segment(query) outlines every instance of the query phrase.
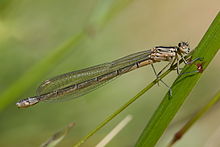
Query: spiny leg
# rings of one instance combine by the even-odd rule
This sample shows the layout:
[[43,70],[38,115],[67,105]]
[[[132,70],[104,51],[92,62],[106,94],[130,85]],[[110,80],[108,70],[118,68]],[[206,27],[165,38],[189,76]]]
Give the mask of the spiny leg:
[[[192,60],[188,62],[187,60],[186,62],[186,60],[181,53],[180,55],[186,65],[189,65],[195,63],[197,61],[201,61],[204,59],[202,58],[199,57]],[[185,72],[178,75],[188,74],[201,72],[202,71],[198,68],[201,68],[197,66],[197,70],[189,72]]]
[[186,63],[188,64],[192,64],[196,62],[197,61],[202,61],[204,59],[202,57],[198,57]]
[[[156,77],[156,79],[160,79],[159,78],[158,74],[157,74],[153,64],[151,64],[151,66]],[[157,83],[159,87],[159,82],[157,82]]]
[[180,58],[184,60],[182,61],[186,64],[188,64],[188,63],[185,58],[181,53],[178,54],[182,57]]
[[170,68],[171,70],[173,66],[176,62],[176,68],[173,69],[176,70],[178,75],[180,75],[180,70],[182,69],[178,66],[181,66],[179,65],[179,61],[180,61],[178,56],[179,55],[175,54],[175,58],[173,60],[171,66],[170,64]]
[[[169,89],[169,93],[171,97],[172,95],[172,91],[171,87],[169,87],[162,79],[161,80],[159,76],[165,68],[167,68],[171,63],[170,62],[157,74],[153,64],[151,64],[152,67],[157,79],[159,79],[159,81],[160,81]],[[159,87],[159,83],[158,81],[158,85]]]
[[[161,74],[171,63],[170,61],[165,67],[163,67],[157,75],[157,76],[161,75]],[[173,64],[174,63],[172,63],[172,64]]]
[[182,57],[180,58],[183,59],[183,60],[186,65],[191,64],[195,63],[193,62],[200,60],[198,61],[202,61],[204,59],[202,57],[198,57],[188,62],[185,58],[181,53],[178,54]]
[[169,90],[169,95],[172,96],[172,90],[170,86],[165,83],[161,78],[160,80]]
[[177,69],[177,74],[180,75],[180,71],[179,62],[179,58],[177,54],[176,55],[177,64],[177,68],[176,71]]
[[[172,62],[170,66],[170,69],[172,69],[172,67],[176,62],[177,58],[176,55]],[[175,68],[174,70],[176,70]]]

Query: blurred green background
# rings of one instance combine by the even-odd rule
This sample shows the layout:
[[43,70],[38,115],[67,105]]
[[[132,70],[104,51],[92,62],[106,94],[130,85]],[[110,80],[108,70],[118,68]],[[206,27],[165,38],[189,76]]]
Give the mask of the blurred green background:
[[[45,1],[41,0],[36,1],[22,0],[0,0],[0,94],[4,93],[9,88],[14,85],[17,80],[24,75],[34,66],[42,61],[49,55],[54,53],[58,47],[85,28],[88,33],[85,38],[67,51],[60,60],[49,64],[48,69],[37,81],[32,83],[21,95],[7,98],[11,100],[9,105],[4,104],[4,109],[1,109],[0,116],[0,146],[38,146],[47,139],[55,132],[66,125],[71,122],[75,122],[76,126],[72,129],[70,134],[57,146],[71,146],[90,131],[96,127],[101,121],[127,101],[150,82],[156,78],[150,66],[142,68],[127,74],[113,81],[105,86],[75,100],[58,103],[41,103],[33,107],[25,109],[18,109],[15,105],[16,101],[20,99],[35,95],[35,90],[42,81],[59,74],[75,70],[110,61],[132,53],[152,48],[156,45],[175,45],[180,41],[189,41],[193,49],[198,43],[219,11],[220,1],[216,0],[207,1],[193,0],[178,1],[172,0],[166,1],[126,0],[126,2],[122,0],[115,5],[117,9],[103,20],[104,25],[97,24],[91,27],[88,23],[92,23],[91,14],[95,17],[101,15],[105,9],[94,14],[101,0],[88,0],[84,1],[76,0],[49,0]],[[83,146],[94,146],[121,120],[128,114],[132,114],[133,120],[107,145],[110,147],[124,146],[129,147],[134,145],[143,129],[163,97],[168,90],[163,86],[155,86],[140,99],[129,107],[103,129],[86,142]],[[204,73],[203,76],[174,120],[157,145],[159,147],[166,146],[172,136],[184,123],[187,119],[210,99],[220,87],[219,69],[220,55],[219,52],[213,61]],[[219,127],[220,121],[219,115],[220,111],[217,104],[214,109],[211,111],[192,128],[175,146],[177,147],[210,145],[210,143],[219,143],[219,139],[215,139],[216,135],[220,137],[220,131]],[[164,79],[170,86],[177,75],[174,72]],[[155,65],[158,70],[164,66],[164,62]],[[29,81],[22,81],[23,84]]]

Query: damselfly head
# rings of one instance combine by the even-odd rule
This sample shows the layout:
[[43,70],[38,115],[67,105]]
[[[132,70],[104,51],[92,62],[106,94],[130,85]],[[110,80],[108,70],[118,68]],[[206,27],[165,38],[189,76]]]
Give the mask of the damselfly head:
[[178,44],[179,50],[180,52],[186,54],[188,54],[190,51],[189,43],[187,42],[181,42]]
[[16,103],[17,107],[21,108],[25,108],[33,105],[39,102],[39,100],[37,98],[33,97],[29,97],[29,98],[21,100]]

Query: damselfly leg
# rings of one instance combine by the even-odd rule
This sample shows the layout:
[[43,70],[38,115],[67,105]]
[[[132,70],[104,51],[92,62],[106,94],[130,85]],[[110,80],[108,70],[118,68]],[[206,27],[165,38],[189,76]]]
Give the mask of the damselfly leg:
[[[202,73],[203,71],[203,65],[202,67],[203,63],[198,63],[194,65],[198,66],[197,67],[197,70],[188,72],[181,73],[180,75],[188,74],[195,73]],[[201,61],[204,59],[199,57],[197,58],[196,58],[186,63],[188,65],[193,64],[197,61]]]
[[[161,79],[159,79],[159,77],[168,66],[170,65],[170,70],[175,63],[178,65],[176,65],[177,67],[173,70],[176,70],[178,75],[188,74],[192,73],[196,73],[200,72],[201,73],[203,71],[202,64],[196,64],[197,68],[197,70],[190,72],[181,73],[179,72],[183,69],[181,68],[180,67],[180,59],[184,60],[183,61],[186,65],[190,65],[196,62],[196,61],[200,61],[203,59],[201,58],[196,58],[192,60],[188,61],[185,58],[182,54],[180,54],[181,58],[179,58],[178,54],[176,54],[175,57],[172,62],[170,62],[160,70],[161,71],[157,73],[153,64],[151,64],[151,66],[155,75],[156,75],[156,78],[160,80],[159,81],[163,83],[169,90],[169,95],[172,96],[172,91],[171,87],[167,84]],[[157,83],[158,85],[159,87],[159,82]]]
[[[151,64],[152,70],[153,68],[154,74],[155,74],[157,79],[159,79],[159,81],[160,81],[169,89],[169,93],[171,97],[172,95],[172,90],[170,86],[167,85],[169,84],[166,84],[163,80],[159,78],[159,76],[162,72],[164,70],[172,63],[169,63],[158,73],[157,74],[153,64]],[[157,82],[157,83],[159,87],[159,82]]]

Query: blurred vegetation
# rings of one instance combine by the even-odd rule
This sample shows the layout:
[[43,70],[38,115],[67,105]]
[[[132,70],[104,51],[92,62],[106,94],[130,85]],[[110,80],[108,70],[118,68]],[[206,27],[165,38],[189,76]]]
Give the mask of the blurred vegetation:
[[215,104],[220,100],[220,91],[219,91],[214,95],[216,96],[213,96],[211,100],[197,112],[196,113],[196,114],[187,121],[175,134],[172,139],[169,143],[169,147],[173,146],[176,142],[180,140],[187,132],[187,131],[191,129],[194,124],[203,117],[204,117],[205,113],[211,109],[212,109]]
[[[93,21],[91,19],[91,14],[95,12],[99,1],[89,0],[85,1],[69,0],[62,1],[54,0],[42,1],[44,0],[34,1],[22,0],[18,1],[12,0],[2,0],[0,3],[0,62],[0,96],[1,113],[0,122],[0,146],[38,146],[57,130],[70,122],[75,122],[76,125],[67,137],[63,141],[59,146],[70,146],[76,142],[90,130],[111,113],[151,81],[155,78],[152,71],[149,67],[143,68],[128,74],[95,91],[76,100],[60,103],[43,103],[29,109],[16,109],[15,102],[19,99],[35,95],[35,89],[41,81],[59,74],[87,67],[93,65],[113,60],[131,53],[150,48],[156,45],[174,45],[178,42],[188,40],[191,44],[192,49],[196,46],[219,10],[220,1],[213,1],[213,3],[196,1],[188,1],[180,2],[174,1],[164,2],[144,1],[138,0],[131,2],[127,0],[125,5],[121,1],[115,2],[112,14],[104,17],[104,21],[94,26],[94,28],[99,25],[98,35],[88,28]],[[130,107],[91,139],[83,146],[93,146],[122,118],[128,113],[134,115],[134,119],[108,146],[132,146],[137,140],[146,122],[152,114],[166,91],[166,87],[155,87],[140,100]],[[173,136],[172,128],[178,126],[178,121],[184,119],[205,103],[209,97],[213,94],[219,85],[219,78],[217,78],[220,73],[219,64],[219,54],[217,56],[206,71],[198,85],[189,98],[189,100],[176,118],[169,134],[163,138],[158,146],[164,146],[168,136]],[[86,28],[93,33],[91,33],[83,42],[77,43],[77,46],[68,48],[62,55],[59,54],[59,60],[50,60],[49,66],[44,66],[44,70],[37,70],[44,60],[52,56],[67,42],[74,36],[78,34]],[[200,145],[205,143],[204,136],[199,137],[201,128],[194,131],[196,138],[189,137],[179,145],[184,146],[190,141],[194,145]],[[217,126],[206,120],[211,126],[207,127],[203,127],[204,131],[208,132],[206,138],[210,135]],[[174,73],[165,79],[171,84],[177,75]],[[37,72],[41,73],[34,79],[30,78]],[[12,98],[3,97],[6,92]],[[163,65],[163,63],[156,66],[159,70]],[[21,84],[17,86],[16,84],[19,79]],[[105,10],[96,13],[104,14]],[[215,117],[215,123],[220,121]],[[14,87],[14,92],[9,88]],[[26,78],[27,72],[30,76]],[[19,87],[25,85],[25,87]]]

